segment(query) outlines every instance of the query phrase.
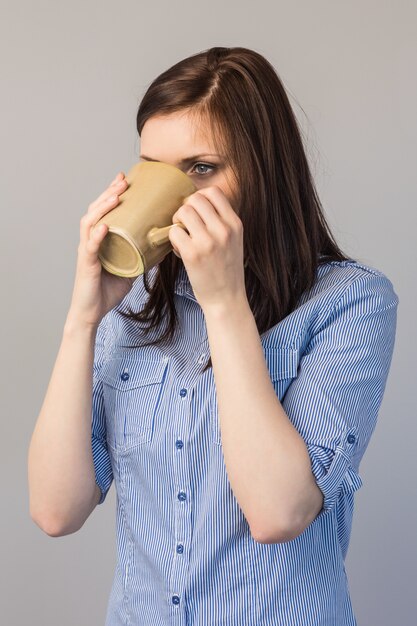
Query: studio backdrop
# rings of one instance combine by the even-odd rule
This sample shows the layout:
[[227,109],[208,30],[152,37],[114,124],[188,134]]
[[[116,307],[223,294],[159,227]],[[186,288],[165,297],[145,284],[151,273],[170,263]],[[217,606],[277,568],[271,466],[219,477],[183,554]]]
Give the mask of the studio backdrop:
[[273,64],[285,86],[303,132],[307,154],[326,215],[338,242],[347,254],[386,273],[399,297],[397,339],[390,374],[376,429],[360,468],[363,485],[356,495],[352,533],[346,565],[354,609],[360,625],[415,626],[416,498],[416,459],[417,417],[415,395],[416,230],[417,76],[417,5],[412,1],[356,0],[347,3],[330,0],[287,2],[278,1],[178,2],[98,1],[4,0],[0,3],[1,123],[1,241],[2,303],[1,312],[2,380],[0,434],[2,445],[1,622],[8,625],[102,626],[114,572],[116,495],[113,485],[103,506],[97,507],[77,534],[50,538],[30,519],[27,474],[27,450],[57,354],[72,293],[81,216],[121,169],[125,173],[138,158],[140,145],[135,126],[138,103],[152,79],[180,59],[213,46],[244,46],[260,52]]

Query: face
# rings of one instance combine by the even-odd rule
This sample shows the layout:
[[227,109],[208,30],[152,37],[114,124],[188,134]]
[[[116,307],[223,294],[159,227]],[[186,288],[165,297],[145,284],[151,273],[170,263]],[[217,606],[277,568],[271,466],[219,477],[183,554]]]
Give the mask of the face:
[[172,165],[180,169],[191,178],[197,190],[207,186],[216,185],[222,190],[235,210],[234,199],[236,184],[231,168],[226,163],[225,156],[216,152],[209,134],[196,126],[191,117],[183,111],[167,115],[153,116],[146,121],[141,131],[141,150],[140,161],[161,161]]

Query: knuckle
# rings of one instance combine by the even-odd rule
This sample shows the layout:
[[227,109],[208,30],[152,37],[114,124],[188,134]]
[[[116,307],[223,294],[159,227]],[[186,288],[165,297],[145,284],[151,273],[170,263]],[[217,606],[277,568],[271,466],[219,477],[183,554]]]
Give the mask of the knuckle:
[[232,236],[232,230],[229,225],[225,225],[222,230],[221,236],[224,242],[229,242]]
[[205,250],[207,254],[210,254],[214,252],[216,247],[215,243],[212,239],[208,239],[206,243],[205,244]]
[[196,264],[199,260],[199,254],[195,252],[192,252],[188,254],[187,259],[188,263],[192,264]]
[[182,216],[180,215],[185,215],[185,216],[189,215],[192,209],[192,207],[188,204],[183,204],[177,212],[177,217]]

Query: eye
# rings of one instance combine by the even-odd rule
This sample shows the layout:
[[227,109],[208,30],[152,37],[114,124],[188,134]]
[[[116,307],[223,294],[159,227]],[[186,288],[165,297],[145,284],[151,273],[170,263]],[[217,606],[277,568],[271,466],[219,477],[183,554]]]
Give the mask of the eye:
[[198,171],[194,173],[197,173],[198,175],[202,175],[204,176],[210,174],[215,168],[215,166],[213,165],[202,163],[196,163],[193,168],[209,168],[210,171],[209,172],[205,171]]

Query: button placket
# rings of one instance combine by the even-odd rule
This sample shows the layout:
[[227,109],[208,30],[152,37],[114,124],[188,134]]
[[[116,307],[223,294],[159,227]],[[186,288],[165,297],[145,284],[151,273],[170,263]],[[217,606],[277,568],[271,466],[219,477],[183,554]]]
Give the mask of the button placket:
[[180,381],[174,392],[173,410],[175,410],[175,422],[177,430],[172,439],[174,471],[173,476],[173,492],[172,497],[176,499],[175,508],[175,542],[174,546],[170,588],[172,604],[177,606],[182,602],[187,576],[187,571],[189,556],[185,546],[187,539],[191,534],[191,517],[192,495],[190,485],[190,472],[188,455],[184,453],[186,446],[188,433],[191,426],[191,402],[194,371],[190,374]]

